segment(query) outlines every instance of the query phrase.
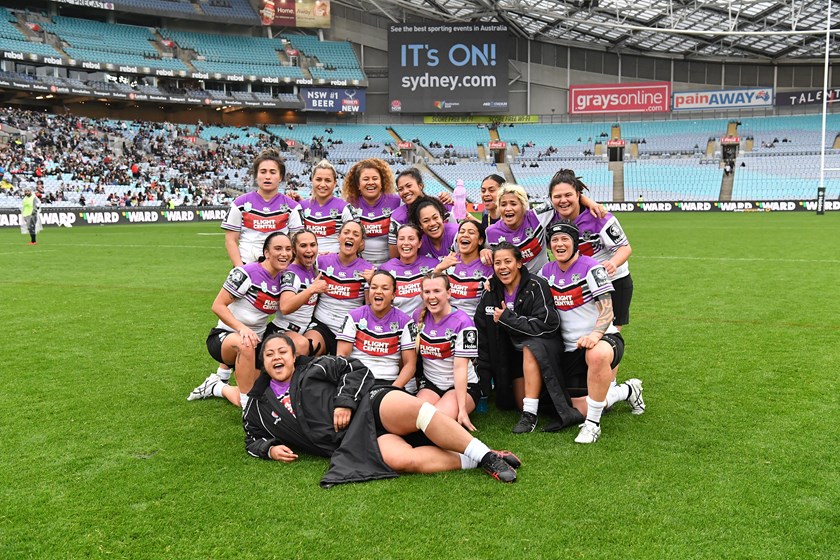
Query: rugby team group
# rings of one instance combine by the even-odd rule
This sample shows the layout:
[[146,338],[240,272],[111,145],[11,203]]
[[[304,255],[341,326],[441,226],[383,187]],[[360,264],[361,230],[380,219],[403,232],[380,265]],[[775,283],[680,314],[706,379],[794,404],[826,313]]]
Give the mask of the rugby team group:
[[256,457],[291,463],[299,452],[330,458],[330,467],[320,482],[322,486],[393,477],[406,472],[426,473],[478,467],[502,482],[515,482],[521,460],[511,451],[493,450],[469,433],[475,430],[470,414],[490,406],[522,412],[512,431],[520,435],[536,430],[540,412],[548,419],[543,432],[580,426],[574,442],[591,445],[601,437],[601,413],[623,400],[634,415],[645,411],[640,379],[615,380],[625,346],[620,330],[628,322],[633,286],[627,262],[632,249],[617,219],[583,193],[587,188],[571,169],[559,169],[547,187],[550,203],[532,209],[525,190],[493,173],[480,184],[484,210],[480,220],[466,212],[463,197],[425,195],[421,172],[411,167],[394,176],[386,161],[375,158],[358,161],[346,174],[338,197],[338,172],[326,159],[312,166],[310,199],[298,200],[280,192],[286,169],[282,155],[269,148],[255,158],[250,169],[256,189],[235,199],[222,226],[232,268],[211,307],[220,320],[207,339],[207,349],[219,367],[189,394],[188,401],[220,396],[241,407],[247,453]]

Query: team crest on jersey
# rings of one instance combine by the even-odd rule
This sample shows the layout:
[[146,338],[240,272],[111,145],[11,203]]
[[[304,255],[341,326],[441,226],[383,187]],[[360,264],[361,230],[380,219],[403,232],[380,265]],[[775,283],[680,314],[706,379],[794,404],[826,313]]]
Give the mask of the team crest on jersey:
[[477,344],[477,332],[474,330],[467,330],[464,335],[464,349],[469,350],[476,350],[478,345]]
[[[285,204],[284,204],[279,207],[280,212],[287,213],[290,211],[289,206]],[[271,209],[266,207],[266,208],[263,209],[267,211]]]
[[473,277],[476,279],[481,279],[483,276],[482,271],[478,270],[475,270],[473,274]]
[[391,322],[389,325],[390,330],[393,332],[395,332],[399,330],[399,323],[397,322]]
[[580,279],[580,275],[576,273],[572,275],[571,280],[574,283],[578,282]]
[[617,242],[624,236],[622,229],[618,223],[614,223],[608,228],[607,232],[609,236],[613,242]]
[[243,206],[243,207],[246,212],[250,212],[252,209],[252,205],[250,202],[246,202]]
[[385,209],[384,207],[382,214],[386,217],[390,216],[391,213],[391,209],[386,207]]
[[525,231],[525,234],[527,238],[533,237],[534,232],[533,228],[528,227]]
[[353,273],[353,277],[357,279],[362,278],[362,272],[358,270],[355,270]]
[[[335,218],[339,217],[338,216],[338,211],[335,209],[331,209],[330,212],[330,217]],[[320,217],[320,212],[319,215]]]
[[332,276],[334,271],[334,267],[333,266],[329,266],[325,271],[328,276]]
[[428,266],[421,266],[420,268],[420,272],[421,274],[425,274],[429,272],[430,270]]
[[247,274],[243,271],[239,269],[233,269],[229,275],[228,280],[231,284],[238,288],[244,283],[247,278]]
[[454,333],[453,332],[451,329],[446,329],[445,334],[445,336],[448,340],[448,338],[452,338]]
[[358,324],[360,329],[366,329],[367,327],[367,322],[365,318],[361,318]]
[[593,275],[595,279],[596,283],[598,287],[602,287],[608,283],[608,276],[605,269],[599,266],[593,269]]

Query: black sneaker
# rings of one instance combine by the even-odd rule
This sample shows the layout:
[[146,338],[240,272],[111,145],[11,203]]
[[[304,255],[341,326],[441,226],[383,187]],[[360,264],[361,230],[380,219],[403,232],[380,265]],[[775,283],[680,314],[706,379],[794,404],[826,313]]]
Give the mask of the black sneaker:
[[533,432],[537,425],[538,419],[536,414],[526,412],[522,412],[520,419],[516,425],[512,428],[512,433],[517,434],[528,433]]
[[492,477],[502,482],[511,483],[516,481],[516,472],[506,460],[496,452],[490,450],[482,459],[479,466]]
[[505,462],[513,468],[516,469],[520,468],[522,463],[520,459],[513,453],[509,451],[505,450],[493,450],[493,452],[500,456]]

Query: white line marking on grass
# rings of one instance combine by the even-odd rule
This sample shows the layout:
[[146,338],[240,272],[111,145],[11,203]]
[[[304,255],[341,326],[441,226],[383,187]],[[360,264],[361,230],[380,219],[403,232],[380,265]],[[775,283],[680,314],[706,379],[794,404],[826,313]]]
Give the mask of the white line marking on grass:
[[640,255],[631,258],[636,259],[653,259],[676,260],[702,260],[725,261],[733,261],[737,262],[744,261],[773,262],[779,262],[784,263],[788,262],[811,263],[835,263],[840,264],[840,260],[824,259],[787,259],[755,258],[741,257],[737,258],[729,257],[704,257],[682,256],[657,256]]
[[146,249],[153,248],[168,248],[201,249],[216,249],[223,250],[223,247],[218,247],[215,245],[164,245],[156,244],[152,245],[148,244],[86,244],[58,244],[55,246],[68,247],[104,247],[127,248],[142,248]]
[[212,233],[197,233],[197,235],[202,236],[217,236],[224,235],[227,233],[223,232],[216,232]]
[[[25,249],[19,251],[7,252],[0,252],[0,255],[24,255],[28,251]],[[34,249],[40,254],[50,252],[55,252],[55,249]]]

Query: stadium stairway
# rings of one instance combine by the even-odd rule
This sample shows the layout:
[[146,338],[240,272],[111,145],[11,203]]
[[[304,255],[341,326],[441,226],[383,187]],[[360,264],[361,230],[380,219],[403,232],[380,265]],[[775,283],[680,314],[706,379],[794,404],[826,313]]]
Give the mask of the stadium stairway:
[[477,147],[479,161],[486,161],[487,153],[484,144],[478,144]]
[[501,173],[505,178],[506,182],[514,183],[515,179],[513,174],[508,163],[496,163],[497,172]]
[[716,140],[712,139],[710,139],[707,143],[706,155],[710,158],[713,158],[715,153],[716,147]]
[[612,202],[622,202],[625,200],[624,193],[624,161],[609,162],[609,168],[613,175],[613,189]]
[[725,172],[722,177],[721,188],[719,198],[720,201],[728,201],[732,200],[732,195],[734,182],[734,178],[738,168],[737,165],[732,167],[732,171],[728,176]]

